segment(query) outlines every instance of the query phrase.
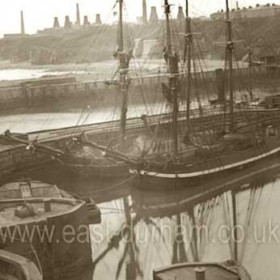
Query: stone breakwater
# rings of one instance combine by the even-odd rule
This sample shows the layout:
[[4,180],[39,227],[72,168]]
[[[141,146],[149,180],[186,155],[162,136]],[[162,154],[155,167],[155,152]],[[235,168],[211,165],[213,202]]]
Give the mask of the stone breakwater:
[[[97,108],[120,107],[121,100],[121,96],[118,83],[105,81],[85,82],[78,82],[74,79],[68,79],[57,81],[49,79],[47,83],[43,78],[37,81],[23,82],[19,85],[4,87],[0,87],[0,109],[2,113],[16,112],[18,110],[21,112],[55,112],[62,111],[66,109],[80,109],[86,107]],[[144,105],[155,104],[167,102],[163,94],[162,84],[167,82],[166,74],[161,74],[144,77],[131,78],[129,88],[129,105]],[[198,96],[204,99],[211,99],[216,98],[219,90],[219,84],[221,80],[217,78],[217,71],[200,72],[193,76],[192,100],[197,101]],[[279,70],[271,71],[264,68],[258,67],[253,68],[253,88],[257,88],[259,92],[263,92],[276,93],[280,88]],[[236,93],[248,94],[250,85],[248,69],[242,68],[234,71],[234,85]],[[185,76],[181,75],[180,79],[179,94],[180,99],[184,100],[185,96],[186,80]],[[227,78],[223,79],[225,91],[227,93]]]

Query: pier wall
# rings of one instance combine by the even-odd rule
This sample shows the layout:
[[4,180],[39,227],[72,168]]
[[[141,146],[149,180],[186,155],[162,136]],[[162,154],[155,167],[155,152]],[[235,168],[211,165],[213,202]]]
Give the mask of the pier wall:
[[[99,108],[113,106],[119,106],[121,100],[121,96],[118,84],[110,84],[103,81],[98,81],[94,82],[78,82],[55,84],[48,84],[24,83],[20,86],[8,87],[0,87],[0,112],[4,113],[8,111],[14,112],[18,110],[30,112],[35,111],[59,111],[67,109],[78,109],[87,106],[94,108]],[[162,83],[167,83],[167,78],[165,74],[154,76],[134,78],[130,79],[129,94],[129,101],[130,105],[146,104],[146,105],[165,102],[166,100],[162,92]],[[193,76],[192,100],[197,100],[197,97],[210,99],[217,97],[217,92],[216,71],[208,71],[210,72],[200,73]],[[260,67],[255,67],[253,73],[253,88],[273,92],[280,90],[280,72],[275,70],[271,71]],[[235,70],[234,77],[234,83],[235,91],[245,92],[249,90],[249,69]],[[186,97],[185,89],[186,77],[180,76],[179,96],[182,100]],[[227,81],[225,78],[225,88],[227,92]]]

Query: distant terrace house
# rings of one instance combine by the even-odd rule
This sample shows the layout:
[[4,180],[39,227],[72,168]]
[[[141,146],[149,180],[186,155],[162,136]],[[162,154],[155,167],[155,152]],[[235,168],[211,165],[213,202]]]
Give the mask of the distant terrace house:
[[[235,9],[232,9],[230,15],[232,19],[248,18],[265,17],[271,17],[280,15],[280,5],[272,4],[261,5],[257,4],[256,5],[255,7],[250,6],[241,8],[238,5],[238,1]],[[211,19],[216,20],[224,20],[226,15],[224,10],[222,10],[215,13],[211,14]]]

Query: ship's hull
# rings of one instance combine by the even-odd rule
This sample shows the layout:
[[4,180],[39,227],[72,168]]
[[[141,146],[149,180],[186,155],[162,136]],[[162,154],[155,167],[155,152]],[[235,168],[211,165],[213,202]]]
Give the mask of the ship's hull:
[[0,279],[3,280],[12,280],[10,279],[19,280],[42,280],[42,276],[40,272],[34,263],[28,259],[23,257],[16,254],[11,253],[4,250],[0,250]]
[[158,171],[139,170],[131,169],[130,173],[138,175],[137,187],[143,189],[167,190],[167,189],[171,190],[181,188],[189,188],[196,187],[218,178],[223,178],[230,175],[235,173],[237,174],[245,168],[247,168],[253,165],[261,163],[265,159],[276,156],[280,153],[280,146],[273,149],[251,157],[237,161],[231,163],[226,165],[217,166],[213,168],[200,170],[193,172],[168,172],[168,168],[163,172]]
[[[8,238],[0,241],[0,247],[8,251],[24,256],[28,256],[43,271],[43,279],[66,279],[74,275],[79,275],[87,267],[91,266],[92,259],[91,244],[89,239],[88,214],[86,203],[80,203],[80,205],[75,206],[73,210],[69,212],[56,215],[49,217],[44,220],[34,221],[28,223],[24,223],[24,219],[20,224],[13,225],[8,228],[1,228],[1,233],[8,231],[15,234],[14,238]],[[42,238],[42,233],[46,234]],[[23,238],[24,231],[26,235]],[[33,236],[30,235],[33,231]],[[28,230],[29,234],[26,234]]]
[[116,178],[120,178],[124,177],[129,176],[129,169],[127,165],[122,163],[118,163],[114,164],[94,165],[89,164],[89,165],[83,164],[85,165],[79,164],[68,164],[67,167],[71,172],[77,176],[84,178],[88,178],[92,177],[99,178],[109,178],[107,179]]

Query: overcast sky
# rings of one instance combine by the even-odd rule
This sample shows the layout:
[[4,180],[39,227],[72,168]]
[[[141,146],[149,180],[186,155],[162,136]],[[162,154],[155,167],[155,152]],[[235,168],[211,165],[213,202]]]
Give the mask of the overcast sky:
[[[80,4],[81,19],[84,15],[88,15],[90,22],[94,21],[96,13],[100,13],[103,21],[113,19],[113,11],[112,9],[116,0],[0,0],[1,5],[0,10],[0,37],[5,33],[16,33],[20,32],[20,10],[24,10],[25,20],[25,28],[27,33],[34,33],[39,29],[43,29],[47,27],[51,27],[53,23],[53,16],[59,16],[60,24],[64,24],[64,15],[69,15],[72,22],[75,21],[75,4],[78,3]],[[225,0],[189,0],[192,16],[207,15],[225,7]],[[141,16],[141,6],[142,0],[124,0],[126,5],[127,13],[129,16],[129,20],[133,21],[137,16]],[[265,4],[269,2],[268,0],[239,0],[239,6],[241,7],[251,5],[255,5],[256,3]],[[153,6],[157,6],[158,12],[161,17],[162,13],[162,6],[163,0],[146,0],[148,7]],[[170,3],[175,5],[172,9],[177,12],[177,5],[183,5],[184,7],[185,0],[169,0]],[[231,7],[235,7],[236,1],[230,0]],[[280,0],[273,3],[279,4]]]

